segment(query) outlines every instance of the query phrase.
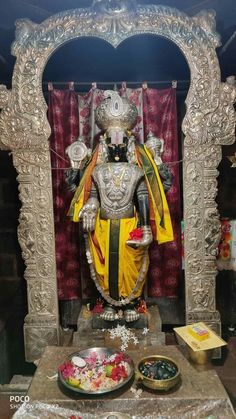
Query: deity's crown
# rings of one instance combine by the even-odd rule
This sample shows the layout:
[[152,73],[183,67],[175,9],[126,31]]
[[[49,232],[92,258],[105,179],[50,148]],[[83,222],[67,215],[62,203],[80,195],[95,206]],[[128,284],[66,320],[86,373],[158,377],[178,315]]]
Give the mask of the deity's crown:
[[130,130],[135,126],[138,114],[135,104],[130,102],[127,97],[120,97],[117,91],[108,90],[104,92],[105,98],[97,107],[95,111],[95,119],[96,123],[100,129],[104,130],[108,130],[114,128],[126,130]]

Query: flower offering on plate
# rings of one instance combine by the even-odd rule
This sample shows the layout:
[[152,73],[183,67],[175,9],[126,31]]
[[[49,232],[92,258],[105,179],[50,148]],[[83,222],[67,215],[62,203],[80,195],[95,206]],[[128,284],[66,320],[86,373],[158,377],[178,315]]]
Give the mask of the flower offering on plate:
[[63,364],[59,366],[59,379],[64,386],[76,392],[90,394],[95,394],[104,393],[115,390],[123,386],[132,378],[134,370],[133,361],[125,353],[106,348],[91,348],[71,355]]

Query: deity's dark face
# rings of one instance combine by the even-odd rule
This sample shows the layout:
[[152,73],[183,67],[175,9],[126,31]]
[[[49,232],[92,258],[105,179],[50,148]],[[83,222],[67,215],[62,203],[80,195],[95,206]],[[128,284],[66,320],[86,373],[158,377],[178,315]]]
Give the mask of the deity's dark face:
[[121,144],[115,144],[111,143],[109,137],[108,139],[108,145],[109,161],[114,162],[127,162],[127,156],[126,158],[127,151],[127,147],[128,141],[126,137]]

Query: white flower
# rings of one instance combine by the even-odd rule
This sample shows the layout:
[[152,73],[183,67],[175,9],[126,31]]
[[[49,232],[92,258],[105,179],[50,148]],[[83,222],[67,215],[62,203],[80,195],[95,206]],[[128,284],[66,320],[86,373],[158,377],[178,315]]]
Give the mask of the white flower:
[[134,336],[133,341],[134,345],[137,345],[139,342],[136,336],[135,338]]
[[142,332],[143,335],[146,335],[149,331],[150,330],[146,327],[145,327]]
[[130,389],[136,399],[137,399],[141,396],[142,392],[142,389],[137,389],[133,387],[130,388],[132,389]]
[[132,339],[136,346],[137,345],[139,341],[133,331],[131,331],[131,329],[126,328],[126,326],[117,325],[117,327],[108,331],[111,339],[116,339],[114,338],[119,337],[121,340],[122,345],[121,346],[121,351],[125,351],[125,350],[128,346],[128,344]]
[[137,390],[137,391],[135,395],[136,400],[137,399],[141,396],[142,392],[142,389],[141,389]]

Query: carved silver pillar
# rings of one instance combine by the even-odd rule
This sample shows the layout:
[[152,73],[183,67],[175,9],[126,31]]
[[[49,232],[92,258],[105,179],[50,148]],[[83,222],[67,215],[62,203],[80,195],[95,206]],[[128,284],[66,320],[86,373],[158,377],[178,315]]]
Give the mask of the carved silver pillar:
[[184,187],[185,255],[186,323],[203,321],[214,329],[217,333],[221,334],[220,313],[216,310],[215,291],[215,278],[217,273],[216,264],[217,248],[220,237],[220,227],[219,216],[215,200],[217,193],[217,179],[218,173],[217,169],[222,157],[220,144],[228,144],[232,142],[232,135],[235,124],[235,114],[232,105],[235,100],[236,89],[229,83],[221,83],[215,92],[215,104],[209,101],[208,93],[202,81],[202,91],[197,89],[204,101],[199,108],[196,100],[191,99],[194,106],[193,111],[188,113],[183,124],[186,135],[184,146],[184,170],[183,175]]
[[28,309],[28,313],[25,319],[24,329],[25,349],[28,362],[32,361],[40,357],[42,351],[46,345],[57,345],[59,341],[58,308],[55,259],[54,221],[52,203],[52,190],[49,151],[37,149],[32,151],[18,150],[13,152],[13,162],[19,174],[17,178],[19,185],[19,195],[22,205],[20,212],[18,232],[18,237],[26,267],[25,276],[27,283]]
[[[18,173],[17,179],[19,183],[19,197],[22,203],[20,211],[18,231],[18,237],[26,267],[24,276],[27,282],[28,314],[25,319],[24,330],[26,361],[33,361],[41,357],[42,352],[47,345],[59,345],[59,325],[56,268],[55,253],[54,223],[50,157],[49,150],[49,145],[37,128],[39,124],[34,125],[29,119],[25,119],[21,112],[16,109],[14,95],[0,85],[0,100],[6,105],[0,116],[0,136],[4,148],[12,150],[13,163]],[[47,138],[49,133],[48,129]]]
[[220,228],[217,209],[216,208],[215,198],[217,190],[217,184],[216,180],[217,172],[216,167],[220,160],[221,154],[221,150],[219,146],[211,147],[212,157],[209,156],[208,148],[203,146],[193,147],[186,146],[184,156],[185,160],[184,167],[184,185],[185,207],[184,213],[185,227],[185,275],[186,293],[185,297],[186,303],[186,319],[187,323],[191,323],[199,321],[203,321],[214,328],[220,334],[220,314],[216,311],[215,298],[215,284],[216,268],[215,261],[217,246],[220,236]]

